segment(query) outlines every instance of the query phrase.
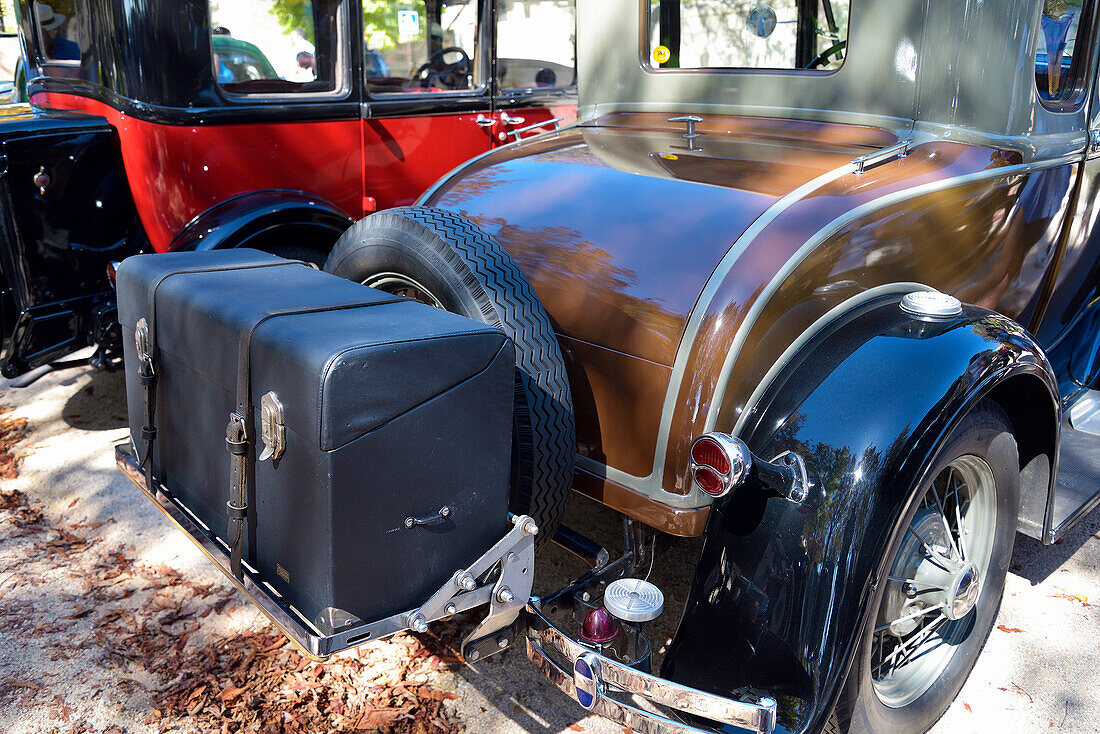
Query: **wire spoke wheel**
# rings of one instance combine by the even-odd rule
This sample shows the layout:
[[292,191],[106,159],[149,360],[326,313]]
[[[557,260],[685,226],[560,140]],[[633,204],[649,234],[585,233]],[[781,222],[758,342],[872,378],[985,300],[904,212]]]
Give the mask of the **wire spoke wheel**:
[[935,683],[975,624],[975,607],[991,567],[997,526],[997,489],[993,470],[986,461],[976,455],[963,455],[950,462],[933,480],[905,532],[905,536],[889,573],[873,633],[870,668],[874,691],[883,705],[899,709],[915,701]]

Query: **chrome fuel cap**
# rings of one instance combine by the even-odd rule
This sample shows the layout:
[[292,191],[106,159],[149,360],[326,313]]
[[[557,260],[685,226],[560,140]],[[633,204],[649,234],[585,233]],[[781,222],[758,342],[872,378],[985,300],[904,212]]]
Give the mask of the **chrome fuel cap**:
[[605,588],[603,600],[604,606],[615,618],[630,622],[648,622],[658,617],[663,611],[663,594],[657,586],[644,580],[631,578],[623,578],[613,582]]
[[935,291],[917,291],[906,294],[901,301],[901,309],[911,314],[919,316],[938,318],[948,317],[958,315],[962,312],[961,302],[953,296]]

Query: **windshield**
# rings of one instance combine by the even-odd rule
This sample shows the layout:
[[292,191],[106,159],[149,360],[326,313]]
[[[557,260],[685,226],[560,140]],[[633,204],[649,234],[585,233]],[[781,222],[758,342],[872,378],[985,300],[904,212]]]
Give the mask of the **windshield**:
[[649,0],[649,62],[652,67],[663,69],[717,68],[832,70],[841,67],[846,54],[849,7],[849,0],[777,0],[771,4],[752,0]]

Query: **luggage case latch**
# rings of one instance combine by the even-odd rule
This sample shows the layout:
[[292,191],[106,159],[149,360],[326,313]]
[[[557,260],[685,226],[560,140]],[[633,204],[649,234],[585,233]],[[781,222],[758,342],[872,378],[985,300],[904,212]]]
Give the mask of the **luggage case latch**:
[[285,450],[286,440],[286,432],[283,406],[274,391],[268,391],[261,399],[261,438],[264,444],[264,448],[257,460],[262,461],[270,458],[274,461],[280,457]]

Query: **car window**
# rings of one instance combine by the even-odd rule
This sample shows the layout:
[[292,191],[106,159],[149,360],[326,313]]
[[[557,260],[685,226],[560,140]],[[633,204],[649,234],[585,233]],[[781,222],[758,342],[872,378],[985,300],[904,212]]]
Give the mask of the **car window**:
[[365,79],[371,94],[443,93],[467,91],[481,87],[480,63],[477,42],[479,4],[477,0],[434,0],[428,3],[421,0],[363,0],[365,57]]
[[575,84],[575,0],[499,0],[497,10],[497,59],[496,74],[499,88],[503,90],[523,90],[547,87],[563,87]]
[[841,67],[846,55],[849,8],[849,0],[777,0],[773,2],[730,2],[726,0],[649,0],[649,65],[660,69],[729,68],[831,70]]
[[1090,4],[1079,0],[1040,0],[1043,9],[1040,20],[1040,36],[1036,57],[1035,77],[1037,93],[1042,101],[1056,105],[1075,104],[1082,96],[1082,86],[1086,71],[1085,64],[1081,60],[1089,46],[1084,36],[1088,25],[1080,21],[1089,17]]
[[335,92],[342,86],[339,82],[341,71],[339,44],[341,17],[339,0],[303,0],[293,3],[276,0],[210,0],[212,64],[216,82],[224,90],[233,94],[272,95]]
[[90,41],[87,25],[88,15],[83,2],[70,0],[56,0],[52,3],[36,2],[32,5],[32,15],[39,40],[38,46],[43,60],[47,62],[58,62],[78,64]]

